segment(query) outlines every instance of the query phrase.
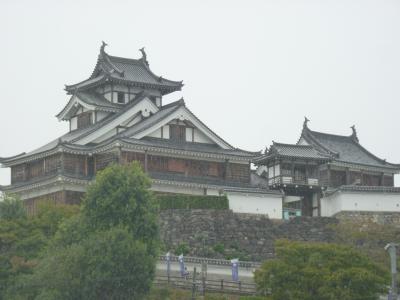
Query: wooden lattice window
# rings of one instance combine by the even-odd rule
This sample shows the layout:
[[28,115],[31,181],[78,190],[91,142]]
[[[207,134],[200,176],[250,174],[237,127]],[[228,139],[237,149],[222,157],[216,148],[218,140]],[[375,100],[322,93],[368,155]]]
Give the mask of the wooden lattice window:
[[186,128],[185,126],[177,125],[170,125],[170,139],[174,141],[184,142],[186,139]]
[[85,112],[87,113],[83,113],[77,116],[77,127],[80,128],[86,127],[91,125],[92,123],[92,113],[90,112]]

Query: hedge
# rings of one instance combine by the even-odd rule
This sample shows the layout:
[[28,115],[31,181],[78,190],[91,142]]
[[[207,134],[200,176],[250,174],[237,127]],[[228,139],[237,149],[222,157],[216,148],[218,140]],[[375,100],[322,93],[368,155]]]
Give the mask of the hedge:
[[173,194],[157,194],[157,199],[161,210],[172,209],[219,209],[223,210],[225,209],[229,209],[229,204],[228,199],[226,195],[218,196],[209,196],[195,195]]

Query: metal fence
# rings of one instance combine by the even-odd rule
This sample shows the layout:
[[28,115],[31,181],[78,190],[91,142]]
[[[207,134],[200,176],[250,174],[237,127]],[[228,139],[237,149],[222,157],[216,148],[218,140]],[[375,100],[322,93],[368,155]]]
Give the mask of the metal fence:
[[162,276],[158,275],[155,279],[154,283],[159,286],[168,286],[176,288],[183,289],[191,290],[195,293],[201,295],[205,295],[206,292],[221,293],[233,294],[242,295],[256,295],[256,287],[254,283],[247,283],[239,281],[216,280],[211,280],[203,278],[196,279],[196,276],[179,277],[173,276]]
[[[184,258],[186,263],[191,263],[200,264],[204,263],[208,265],[229,266],[232,264],[230,260],[218,259],[214,259],[199,257],[195,257],[185,256]],[[252,269],[256,269],[260,267],[261,263],[257,262],[243,261],[239,261],[239,267],[243,268]],[[173,262],[178,262],[178,256],[170,255],[170,261]],[[167,259],[165,255],[161,255],[163,256],[159,256],[159,260],[162,261],[167,261]],[[271,254],[271,259],[273,256],[273,254]]]

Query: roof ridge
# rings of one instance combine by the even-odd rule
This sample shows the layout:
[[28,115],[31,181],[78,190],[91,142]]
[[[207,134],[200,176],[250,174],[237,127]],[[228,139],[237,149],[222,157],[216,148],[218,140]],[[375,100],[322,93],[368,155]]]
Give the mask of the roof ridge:
[[[308,133],[308,137],[312,139],[316,144],[324,149],[326,149],[330,152],[336,154],[337,156],[338,157],[335,157],[340,159],[340,153],[339,153],[328,148],[320,143],[317,139],[314,134],[329,137],[340,138],[344,139],[348,142],[350,142],[357,147],[366,154],[381,163],[385,166],[389,166],[400,167],[400,164],[395,164],[387,162],[386,159],[382,159],[372,153],[364,147],[356,140],[354,139],[353,134],[349,136],[340,135],[321,132],[310,130],[307,126],[305,129]],[[307,135],[305,137],[307,140]]]
[[183,101],[183,105],[185,104],[183,100],[183,98],[179,99],[175,101],[172,102],[160,107],[162,109],[166,109],[170,107],[178,104],[182,104],[182,100]]
[[277,145],[290,146],[299,147],[310,148],[314,149],[315,148],[311,145],[307,145],[293,144],[285,143],[277,142],[273,141],[273,145]]
[[304,137],[307,141],[307,137],[314,143],[323,150],[327,152],[327,154],[333,155],[337,157],[339,156],[339,154],[338,152],[331,149],[320,143],[313,135],[313,131],[311,130],[306,126],[304,128],[303,126],[302,137]]
[[353,140],[352,139],[352,137],[347,135],[343,135],[335,134],[328,133],[316,131],[309,129],[308,129],[311,133],[316,134],[324,135],[329,136],[344,138]]

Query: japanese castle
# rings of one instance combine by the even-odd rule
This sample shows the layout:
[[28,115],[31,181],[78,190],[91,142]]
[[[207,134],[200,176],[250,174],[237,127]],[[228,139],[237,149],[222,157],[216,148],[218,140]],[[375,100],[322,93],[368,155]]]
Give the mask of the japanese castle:
[[[88,79],[65,87],[69,100],[57,116],[58,120],[69,122],[69,132],[33,151],[6,158],[0,158],[1,166],[11,168],[11,185],[0,187],[3,192],[17,194],[24,200],[29,213],[34,214],[39,203],[43,201],[72,204],[79,203],[88,185],[95,177],[96,173],[113,163],[124,164],[137,160],[152,180],[152,189],[158,192],[203,195],[227,195],[230,208],[235,212],[263,214],[276,219],[287,218],[293,215],[330,216],[351,211],[377,211],[400,212],[400,188],[394,187],[394,175],[400,171],[400,165],[387,162],[375,156],[360,145],[355,128],[348,137],[312,131],[308,126],[308,118],[304,123],[300,139],[294,144],[273,143],[264,153],[246,151],[234,147],[215,133],[189,110],[182,98],[170,103],[163,103],[163,96],[182,90],[183,81],[173,81],[154,74],[150,69],[144,48],[140,49],[142,57],[135,59],[112,56],[105,52],[106,45],[103,41],[94,70]],[[258,169],[252,170],[253,163]]]

